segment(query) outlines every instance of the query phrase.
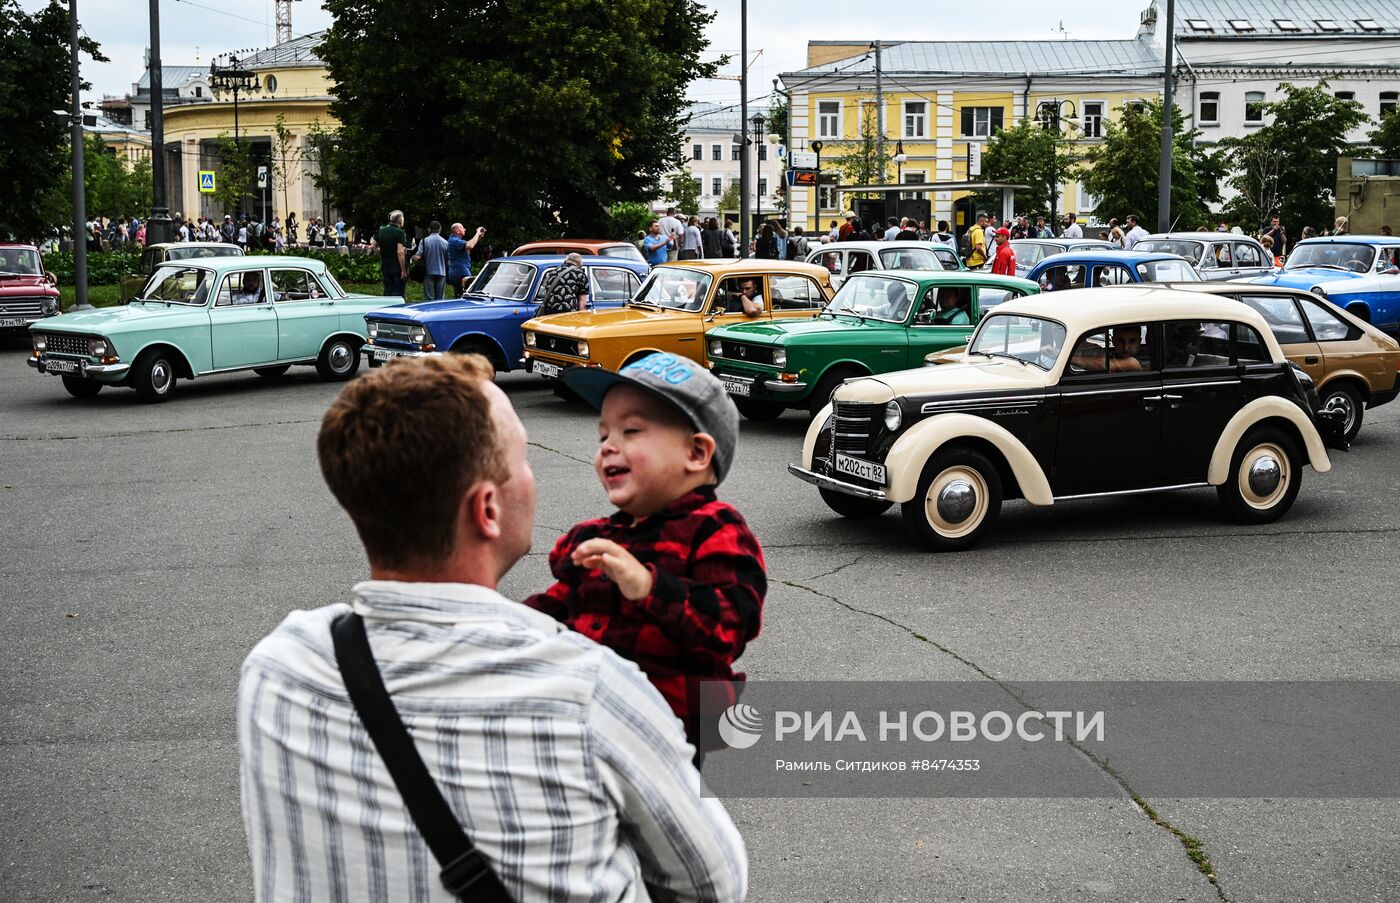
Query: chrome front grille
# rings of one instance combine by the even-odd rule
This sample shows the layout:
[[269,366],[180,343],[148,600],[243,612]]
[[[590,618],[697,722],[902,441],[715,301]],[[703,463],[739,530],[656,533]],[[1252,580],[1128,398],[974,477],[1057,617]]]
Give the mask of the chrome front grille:
[[721,340],[721,356],[727,359],[771,366],[773,362],[774,347],[772,346],[743,343],[726,340]]
[[373,321],[377,331],[377,338],[398,341],[408,341],[412,332],[416,325],[410,322],[400,321],[387,321],[378,320]]
[[876,430],[877,420],[882,414],[884,406],[880,404],[843,402],[837,401],[834,405],[834,449],[839,452],[855,455],[866,455],[871,438]]
[[55,353],[82,356],[89,356],[90,342],[88,337],[63,334],[45,333],[46,343],[46,353]]
[[38,296],[33,298],[10,298],[0,299],[0,319],[18,316],[30,317],[43,315],[43,298]]
[[576,357],[580,356],[577,341],[573,339],[541,332],[537,332],[536,337],[536,350]]

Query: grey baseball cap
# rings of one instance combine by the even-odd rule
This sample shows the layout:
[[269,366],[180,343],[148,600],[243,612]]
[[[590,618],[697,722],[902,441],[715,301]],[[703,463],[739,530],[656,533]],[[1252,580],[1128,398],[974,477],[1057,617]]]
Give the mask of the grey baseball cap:
[[596,368],[575,367],[565,371],[562,378],[566,385],[594,407],[600,409],[607,391],[619,384],[632,385],[657,396],[679,411],[698,432],[707,433],[715,439],[716,447],[712,461],[717,482],[722,482],[733,461],[738,436],[739,413],[720,381],[702,365],[688,358],[657,352],[635,361],[617,372]]

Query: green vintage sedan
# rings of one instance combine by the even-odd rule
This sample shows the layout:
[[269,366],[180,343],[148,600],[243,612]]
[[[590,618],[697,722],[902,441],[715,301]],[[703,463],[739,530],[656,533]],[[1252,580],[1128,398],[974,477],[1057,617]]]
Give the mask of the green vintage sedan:
[[125,306],[68,313],[35,324],[30,331],[34,350],[27,363],[40,373],[60,376],[67,392],[77,397],[91,397],[108,385],[131,386],[145,403],[169,399],[177,379],[248,369],[263,377],[281,376],[292,364],[313,364],[325,380],[348,380],[359,369],[359,350],[367,340],[364,314],[403,299],[347,294],[319,260],[287,256],[248,257],[212,257],[158,265],[140,292]]
[[873,271],[850,276],[816,319],[745,323],[717,328],[707,335],[707,356],[711,367],[746,418],[763,421],[779,417],[785,408],[806,408],[814,414],[825,406],[832,393],[845,379],[919,367],[928,353],[965,345],[986,308],[1013,298],[1038,293],[1040,287],[1030,280],[968,271]]

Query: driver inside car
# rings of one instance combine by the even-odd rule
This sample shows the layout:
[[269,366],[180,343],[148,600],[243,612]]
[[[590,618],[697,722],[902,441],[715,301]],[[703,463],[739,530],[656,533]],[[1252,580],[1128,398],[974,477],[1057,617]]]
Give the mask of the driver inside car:
[[940,325],[971,325],[971,320],[969,314],[961,305],[958,290],[954,288],[941,288],[938,293],[938,311],[934,318],[934,323]]
[[1110,351],[1106,356],[1103,348],[1087,339],[1080,344],[1071,359],[1072,366],[1084,371],[1103,371],[1118,372],[1141,371],[1144,366],[1137,356],[1141,348],[1142,326],[1115,326],[1112,331]]

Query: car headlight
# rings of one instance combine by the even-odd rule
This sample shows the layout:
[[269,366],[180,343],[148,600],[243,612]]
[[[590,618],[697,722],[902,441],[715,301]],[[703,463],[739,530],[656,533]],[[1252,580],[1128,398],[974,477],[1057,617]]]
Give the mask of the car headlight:
[[889,401],[885,407],[884,422],[886,429],[892,432],[898,430],[902,423],[902,410],[897,401]]
[[103,338],[94,338],[89,340],[89,349],[88,353],[92,356],[100,358],[110,356],[115,356],[116,352],[110,340]]
[[536,347],[537,341],[536,334],[531,331],[526,331],[524,335],[524,344],[528,347]]
[[718,339],[712,339],[709,344],[709,354],[716,357],[722,356],[722,342]]
[[424,326],[414,326],[410,332],[409,338],[411,343],[422,345],[431,341],[428,331]]
[[589,356],[589,345],[587,341],[581,340],[577,344],[578,350],[578,355],[585,358]]
[[46,350],[46,334],[36,332],[31,334],[32,345],[35,352],[41,353]]
[[367,321],[367,333],[369,338],[377,338],[379,328],[379,324],[375,321]]
[[779,368],[786,366],[787,360],[785,349],[779,348],[774,350],[773,355],[773,364]]
[[58,313],[60,304],[60,298],[50,296],[44,298],[42,302],[42,312],[46,315],[50,315]]

